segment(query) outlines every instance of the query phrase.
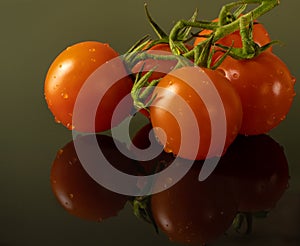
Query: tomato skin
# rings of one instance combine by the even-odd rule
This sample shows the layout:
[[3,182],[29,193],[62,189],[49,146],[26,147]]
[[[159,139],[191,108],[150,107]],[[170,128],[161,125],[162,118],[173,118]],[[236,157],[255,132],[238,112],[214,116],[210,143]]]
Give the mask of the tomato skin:
[[282,60],[281,60],[274,54],[270,52],[264,52],[253,59],[245,60],[236,60],[228,56],[218,68],[223,71],[240,96],[243,109],[243,120],[240,132],[241,134],[250,135],[255,135],[269,132],[272,129],[278,125],[287,115],[291,107],[295,93],[294,87],[295,79],[291,74],[289,70]]
[[[118,212],[123,209],[124,206],[128,199],[127,196],[118,194],[107,189],[102,186],[95,181],[87,174],[77,156],[73,141],[71,141],[58,151],[55,159],[52,164],[50,178],[52,190],[55,197],[61,206],[72,215],[82,219],[93,221],[100,221],[117,215]],[[97,138],[100,147],[104,154],[115,167],[125,172],[133,174],[136,172],[130,159],[123,158],[114,145],[113,139],[107,136],[99,135]],[[84,141],[89,141],[90,136],[87,135],[82,137],[86,139]],[[122,161],[122,167],[120,164]]]
[[[210,115],[218,119],[220,112],[220,105],[216,102],[210,100],[209,105],[205,105],[201,97],[206,94],[215,93],[210,91],[211,85],[215,87],[220,97],[222,106],[224,107],[226,123],[226,134],[225,145],[222,154],[224,153],[230,144],[235,138],[240,128],[242,119],[242,109],[240,99],[235,90],[222,73],[205,68],[195,67],[184,67],[171,72],[159,82],[153,93],[156,97],[153,104],[150,107],[150,119],[155,131],[156,135],[160,142],[166,143],[164,147],[166,152],[171,152],[176,155],[181,152],[180,157],[188,159],[203,159],[218,155],[219,146],[212,146],[213,150],[210,154],[212,156],[206,156],[211,143],[211,122]],[[200,141],[196,157],[195,157],[190,144],[181,144],[181,134],[185,134],[185,138],[193,140],[196,134],[190,128],[191,117],[182,112],[183,104],[174,97],[169,95],[170,91],[182,98],[187,106],[193,111],[199,131]],[[176,105],[175,113],[176,117],[180,117],[183,123],[180,127],[176,118],[170,113],[172,105]],[[189,84],[188,86],[189,81],[196,83],[201,87],[197,93]],[[161,92],[159,88],[167,89]],[[167,139],[163,133],[160,129],[165,132]],[[156,104],[160,106],[152,106]],[[161,108],[162,105],[166,109]],[[180,128],[184,129],[181,132]]]
[[[253,38],[254,42],[260,46],[260,47],[267,44],[271,42],[271,39],[268,32],[264,26],[263,24],[255,22],[253,26]],[[222,38],[216,42],[216,44],[220,44],[231,48],[232,44],[234,48],[242,48],[242,43],[241,36],[239,30],[236,31]],[[194,46],[203,41],[207,38],[203,37],[197,37],[194,42]],[[207,35],[211,34],[211,30],[204,30],[199,33],[199,35]],[[214,20],[212,21],[217,23],[218,19],[218,18]],[[272,47],[271,47],[266,50],[271,51],[272,51]]]
[[[74,106],[79,92],[85,82],[92,73],[99,67],[110,60],[118,57],[118,53],[107,44],[94,41],[84,41],[73,45],[61,52],[54,60],[50,66],[45,79],[44,92],[46,101],[57,122],[61,123],[69,129],[73,129],[84,132],[99,132],[107,130],[111,128],[111,119],[113,111],[122,98],[129,93],[132,87],[132,82],[128,77],[124,77],[107,91],[98,107],[98,110],[95,119],[95,129],[90,129],[85,122],[83,116],[82,122],[78,122],[74,126],[72,119]],[[123,114],[118,121],[120,121],[128,115],[131,108],[131,103],[129,102],[124,106]],[[119,71],[126,71],[120,59],[119,66],[113,71],[109,73],[115,73]],[[110,74],[105,74],[98,83],[106,83],[104,78]],[[97,90],[101,91],[101,85]]]
[[[182,179],[168,189],[152,195],[151,200],[151,207],[153,216],[158,227],[168,236],[171,241],[192,245],[202,245],[213,242],[224,234],[226,230],[230,227],[237,212],[237,204],[234,198],[232,190],[231,180],[218,175],[212,174],[204,181],[199,181],[198,176],[202,165],[198,160],[194,165]],[[164,182],[171,178],[162,176],[157,179],[157,183]]]
[[269,136],[264,134],[260,135],[248,136],[239,135],[229,148],[225,155],[221,158],[215,171],[218,174],[226,176],[232,180],[234,184],[234,191],[238,204],[238,211],[243,212],[252,213],[264,211],[269,211],[274,208],[286,190],[289,184],[289,169],[288,162],[283,149],[282,146]]

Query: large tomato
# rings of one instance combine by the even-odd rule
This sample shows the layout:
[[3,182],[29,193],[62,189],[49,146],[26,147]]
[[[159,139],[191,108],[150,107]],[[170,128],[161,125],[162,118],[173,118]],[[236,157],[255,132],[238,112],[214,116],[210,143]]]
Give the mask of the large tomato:
[[[150,107],[150,118],[156,135],[160,142],[164,144],[164,148],[166,152],[170,152],[183,158],[192,159],[204,159],[211,156],[220,155],[220,150],[223,146],[221,153],[224,153],[229,145],[234,140],[240,129],[242,118],[242,109],[240,99],[235,90],[223,74],[209,69],[197,67],[183,67],[173,71],[161,79],[153,93],[156,97],[153,103]],[[212,144],[212,119],[215,124],[225,125],[225,136],[219,142]],[[190,110],[194,116],[197,130],[193,129],[193,122],[192,115],[185,110],[185,108]],[[198,142],[196,131],[199,131],[200,139],[200,143]],[[210,156],[207,156],[208,151],[211,146]],[[199,143],[199,148],[192,143]],[[184,144],[182,139],[186,139]],[[221,136],[219,131],[217,135]],[[225,146],[221,142],[225,142]]]
[[[55,159],[52,165],[50,179],[53,192],[57,200],[62,207],[71,214],[77,217],[88,220],[96,221],[100,221],[116,215],[124,206],[128,198],[127,196],[118,194],[107,189],[99,184],[91,178],[85,170],[77,155],[73,141],[71,141],[58,151]],[[101,150],[111,164],[118,169],[126,173],[132,174],[136,173],[132,160],[123,156],[114,145],[114,141],[111,137],[103,135],[98,135],[97,138]],[[86,136],[81,137],[88,142],[91,136]]]
[[[90,75],[99,67],[114,58],[113,66],[111,70],[103,72],[99,78],[99,83],[93,88],[91,88],[91,93],[85,97],[91,100],[99,95],[102,91],[108,78],[114,74],[125,74],[125,68],[121,60],[118,60],[118,53],[107,44],[94,41],[85,41],[70,46],[59,54],[52,63],[46,76],[44,90],[46,100],[49,108],[55,117],[56,121],[61,123],[69,129],[74,129],[78,131],[91,132],[99,132],[107,130],[111,128],[111,119],[115,108],[122,98],[131,92],[132,82],[127,75],[109,88],[99,104],[95,120],[94,128],[87,126],[86,118],[83,114],[80,120],[74,124],[72,120],[74,105],[80,90]],[[131,108],[131,104],[128,99],[128,102],[122,105],[122,114],[120,114],[117,123],[128,115]],[[83,105],[88,112],[89,106]]]
[[266,133],[275,127],[285,118],[291,107],[295,93],[294,89],[295,79],[291,74],[288,68],[281,59],[271,52],[264,52],[253,59],[241,60],[237,60],[228,56],[218,68],[220,70],[225,74],[240,96],[243,109],[243,120],[240,132],[241,134],[252,135]]
[[[266,45],[267,44],[271,42],[271,39],[268,32],[265,28],[262,23],[255,22],[253,26],[253,31],[252,36],[253,34],[253,41],[260,46]],[[230,47],[233,45],[233,47],[238,48],[242,48],[242,42],[240,32],[239,30],[236,31],[222,38],[216,42],[216,44],[220,44],[225,46]],[[205,35],[206,36],[210,35],[212,31],[210,30],[204,30],[199,33],[199,37],[197,37],[194,41],[194,46],[195,46],[206,39]],[[218,19],[218,18],[214,20],[212,21],[217,23]],[[268,50],[269,52],[273,49],[269,48]]]
[[[152,195],[151,202],[152,213],[157,225],[172,241],[187,244],[198,245],[202,245],[213,242],[218,238],[222,236],[231,225],[237,212],[237,205],[232,190],[232,185],[230,179],[225,178],[220,175],[212,174],[204,181],[199,182],[198,176],[202,166],[198,160],[194,165],[182,179],[168,189]],[[157,185],[166,182],[172,182],[172,178],[162,175],[155,180]]]

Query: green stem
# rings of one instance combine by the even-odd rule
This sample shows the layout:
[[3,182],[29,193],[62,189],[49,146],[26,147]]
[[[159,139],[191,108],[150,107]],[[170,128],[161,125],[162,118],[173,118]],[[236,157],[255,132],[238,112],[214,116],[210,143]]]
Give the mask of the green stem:
[[[207,22],[196,22],[192,23],[182,20],[177,23],[171,31],[169,37],[172,41],[176,40],[178,32],[187,25],[191,25],[193,27],[197,27],[203,29],[207,29],[214,30],[214,36],[212,42],[214,43],[220,39],[234,32],[235,31],[239,30],[241,18],[239,18],[230,23],[220,26],[216,23],[212,23],[208,24]],[[225,14],[228,13],[228,10],[234,7],[247,4],[261,4],[254,9],[243,15],[243,20],[245,21],[242,25],[249,25],[252,20],[256,19],[264,14],[268,12],[279,4],[279,0],[242,0],[244,1],[239,1],[225,5],[220,12],[220,18],[223,19],[225,18]],[[194,56],[194,49],[184,54],[185,57],[190,58]],[[205,40],[198,44],[199,46],[203,47],[208,40]]]

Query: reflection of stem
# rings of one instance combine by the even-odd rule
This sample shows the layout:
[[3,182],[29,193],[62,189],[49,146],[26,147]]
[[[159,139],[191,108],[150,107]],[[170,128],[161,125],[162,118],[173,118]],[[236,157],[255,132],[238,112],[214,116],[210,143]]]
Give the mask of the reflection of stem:
[[[236,232],[240,233],[245,234],[247,235],[252,233],[253,221],[253,217],[252,213],[238,213],[236,217],[233,222],[233,226]],[[245,224],[245,229],[243,232],[242,228]]]

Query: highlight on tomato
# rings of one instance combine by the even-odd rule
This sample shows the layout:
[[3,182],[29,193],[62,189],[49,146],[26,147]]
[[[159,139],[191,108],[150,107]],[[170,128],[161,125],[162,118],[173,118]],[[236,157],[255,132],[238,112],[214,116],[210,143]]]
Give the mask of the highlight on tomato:
[[[93,126],[91,128],[86,119],[85,115],[80,116],[81,120],[77,120],[76,125],[72,120],[74,106],[78,95],[85,82],[94,71],[102,65],[114,59],[114,67],[110,71],[106,71],[99,76],[99,82],[91,90],[92,94],[86,95],[87,101],[92,100],[102,93],[109,78],[112,74],[127,74],[123,62],[118,57],[118,53],[107,44],[96,41],[84,41],[73,45],[62,51],[54,60],[49,68],[45,79],[44,92],[46,101],[57,122],[61,123],[69,129],[84,132],[101,132],[112,128],[111,122],[112,116],[115,109],[118,104],[124,97],[130,93],[132,86],[132,80],[127,76],[123,77],[110,88],[106,92],[102,99],[99,103]],[[116,124],[120,123],[124,118],[128,116],[132,106],[131,100],[122,104],[122,110],[115,123]],[[89,108],[88,105],[82,105],[88,112]]]
[[[150,106],[150,119],[156,135],[158,139],[164,146],[165,151],[186,159],[199,160],[222,155],[233,141],[239,132],[242,120],[242,108],[239,96],[233,87],[222,73],[204,68],[194,66],[192,67],[183,67],[173,71],[162,78],[154,90],[155,99]],[[225,137],[214,142],[212,138],[212,121],[218,132],[216,135],[220,138]],[[199,146],[194,146],[193,141],[199,141]],[[190,109],[192,116],[186,109]],[[198,130],[199,139],[196,139]],[[193,123],[192,115],[196,121]],[[225,135],[221,137],[222,130]],[[181,141],[185,138],[185,144]]]

